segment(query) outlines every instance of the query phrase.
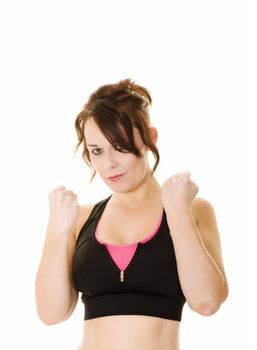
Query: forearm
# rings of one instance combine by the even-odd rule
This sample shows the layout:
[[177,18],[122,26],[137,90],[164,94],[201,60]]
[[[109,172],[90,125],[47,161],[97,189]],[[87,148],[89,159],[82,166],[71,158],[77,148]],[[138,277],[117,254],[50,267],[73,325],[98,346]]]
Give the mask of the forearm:
[[167,219],[174,246],[176,257],[179,277],[182,289],[189,305],[194,310],[203,314],[210,314],[218,309],[223,300],[226,287],[222,273],[202,242],[201,237],[196,225],[190,209],[186,210],[169,210],[167,213]]
[[48,225],[42,256],[36,278],[35,290],[37,307],[40,318],[47,323],[55,323],[64,318],[70,308],[73,295],[70,280],[70,274],[68,262],[68,232],[58,232],[52,227]]

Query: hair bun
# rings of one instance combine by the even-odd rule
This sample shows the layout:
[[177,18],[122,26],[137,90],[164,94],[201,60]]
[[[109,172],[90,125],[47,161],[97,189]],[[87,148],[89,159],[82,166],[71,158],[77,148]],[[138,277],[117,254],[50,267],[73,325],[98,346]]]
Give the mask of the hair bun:
[[135,83],[136,82],[131,80],[133,79],[128,78],[127,79],[121,80],[120,80],[119,84],[124,87],[127,91],[128,92],[134,95],[136,95],[140,97],[140,98],[144,98],[146,106],[150,105],[152,104],[152,100],[149,92],[146,88]]

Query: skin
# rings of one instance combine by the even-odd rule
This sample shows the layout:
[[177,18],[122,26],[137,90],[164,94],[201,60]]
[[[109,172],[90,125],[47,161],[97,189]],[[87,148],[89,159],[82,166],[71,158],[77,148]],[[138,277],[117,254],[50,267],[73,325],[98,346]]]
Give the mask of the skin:
[[[196,197],[199,188],[191,179],[190,173],[184,172],[173,175],[160,185],[155,178],[149,175],[148,152],[136,128],[134,132],[135,141],[144,157],[138,158],[133,154],[120,152],[114,149],[91,118],[85,125],[85,133],[92,166],[113,193],[99,221],[98,228],[99,237],[105,241],[116,244],[131,243],[142,239],[148,235],[156,224],[164,207],[174,246],[181,286],[190,308],[201,315],[209,316],[216,312],[227,297],[228,289],[223,263],[218,229],[214,210],[210,202],[202,198]],[[78,294],[74,287],[71,272],[71,264],[76,240],[82,226],[91,212],[94,204],[78,206],[76,195],[62,185],[49,193],[50,213],[45,243],[36,281],[36,298],[39,316],[45,324],[55,324],[68,318],[72,313],[78,301]],[[145,350],[179,350],[179,322],[155,317],[136,315],[115,315],[84,321],[84,330],[79,350],[114,350],[119,349],[130,350],[138,348]],[[112,182],[107,178],[119,174],[125,174],[118,182]],[[157,130],[151,126],[152,140],[157,143]],[[149,220],[141,220],[147,216]],[[112,220],[118,216],[120,220]]]

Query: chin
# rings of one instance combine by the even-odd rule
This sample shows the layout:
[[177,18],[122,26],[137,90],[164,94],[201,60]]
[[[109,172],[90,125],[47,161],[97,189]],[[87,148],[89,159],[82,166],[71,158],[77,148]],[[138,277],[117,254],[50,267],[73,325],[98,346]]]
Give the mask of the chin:
[[111,185],[113,186],[107,185],[109,189],[113,191],[113,192],[120,193],[124,193],[129,191],[129,189],[125,188],[123,187],[125,186]]
[[131,191],[131,187],[127,186],[123,184],[120,184],[116,183],[110,184],[109,182],[105,182],[106,186],[112,191],[116,193],[124,193],[129,192]]

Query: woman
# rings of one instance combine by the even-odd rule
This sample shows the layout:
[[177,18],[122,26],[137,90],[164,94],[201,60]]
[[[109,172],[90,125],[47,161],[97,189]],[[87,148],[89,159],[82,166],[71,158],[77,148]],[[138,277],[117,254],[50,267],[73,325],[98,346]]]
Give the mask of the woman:
[[[187,171],[173,175],[160,185],[153,174],[160,160],[157,145],[157,130],[150,123],[148,108],[151,104],[151,96],[145,88],[126,79],[114,84],[105,85],[93,92],[75,122],[78,139],[76,149],[83,144],[83,158],[93,171],[91,181],[97,172],[113,194],[97,203],[78,206],[76,194],[62,186],[54,189],[49,194],[50,212],[44,248],[36,279],[36,300],[39,316],[45,324],[56,324],[68,318],[72,313],[78,301],[78,292],[82,292],[82,300],[85,305],[84,332],[79,349],[84,350],[157,350],[179,350],[179,329],[184,303],[197,313],[208,316],[216,312],[228,296],[228,288],[223,263],[218,230],[213,207],[208,200],[197,197],[198,188]],[[148,157],[150,150],[156,159],[153,169],[149,168]]]

